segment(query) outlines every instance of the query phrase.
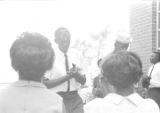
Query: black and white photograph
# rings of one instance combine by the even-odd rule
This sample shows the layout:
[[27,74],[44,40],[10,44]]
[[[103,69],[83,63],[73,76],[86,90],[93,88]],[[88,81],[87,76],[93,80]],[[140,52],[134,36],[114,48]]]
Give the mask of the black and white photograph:
[[1,53],[0,58],[0,113],[160,113],[160,0],[0,0],[0,49]]

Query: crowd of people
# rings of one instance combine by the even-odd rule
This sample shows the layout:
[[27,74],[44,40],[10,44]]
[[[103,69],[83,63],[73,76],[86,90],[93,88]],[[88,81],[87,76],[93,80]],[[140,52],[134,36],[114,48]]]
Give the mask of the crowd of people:
[[[105,113],[160,113],[159,107],[160,105],[159,91],[160,83],[160,74],[159,70],[160,52],[157,51],[152,53],[150,61],[153,64],[150,68],[147,76],[144,77],[143,72],[143,66],[140,57],[134,52],[128,51],[131,41],[131,37],[128,33],[120,32],[116,34],[116,40],[114,44],[115,47],[112,53],[108,54],[104,57],[98,60],[97,63],[100,73],[94,78],[90,98],[86,97],[78,92],[84,89],[83,85],[85,85],[87,75],[81,72],[81,68],[77,66],[77,60],[70,59],[72,52],[69,48],[70,47],[71,35],[67,28],[62,27],[55,30],[55,36],[54,41],[56,46],[53,49],[53,45],[48,38],[43,35],[39,33],[24,32],[14,41],[10,49],[11,64],[13,68],[19,75],[19,80],[13,83],[8,87],[0,91],[0,113]],[[138,82],[142,82],[142,86],[146,88],[147,94],[146,98],[142,97],[136,90]]]

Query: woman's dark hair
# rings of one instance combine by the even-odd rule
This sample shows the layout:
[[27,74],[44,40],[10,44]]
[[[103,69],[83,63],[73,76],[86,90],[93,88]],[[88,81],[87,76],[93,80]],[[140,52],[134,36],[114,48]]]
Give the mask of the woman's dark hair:
[[131,52],[123,51],[121,51],[114,54],[113,54],[108,58],[106,60],[103,64],[102,66],[102,70],[104,79],[108,79],[106,80],[115,87],[119,89],[124,89],[129,87],[138,82],[142,76],[142,64],[140,58],[135,53]]
[[28,73],[33,72],[40,73],[44,73],[52,68],[52,66],[54,59],[54,51],[50,42],[46,37],[38,33],[34,33],[24,32],[15,40],[10,49],[10,54],[12,66],[16,71],[21,72],[26,72]]

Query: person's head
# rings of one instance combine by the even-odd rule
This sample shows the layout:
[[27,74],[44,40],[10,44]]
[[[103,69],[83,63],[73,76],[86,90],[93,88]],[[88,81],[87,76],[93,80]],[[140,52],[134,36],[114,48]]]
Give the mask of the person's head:
[[63,27],[58,28],[55,32],[55,40],[56,44],[58,44],[59,49],[64,53],[66,53],[67,52],[70,45],[70,41],[71,37],[70,32],[68,31],[69,30]]
[[154,64],[155,64],[160,61],[160,52],[159,51],[156,51],[152,52],[152,53],[150,57],[150,62]]
[[24,32],[15,40],[10,49],[10,54],[12,66],[19,74],[19,78],[25,80],[37,81],[41,79],[45,73],[46,71],[51,69],[54,61],[54,51],[50,42],[46,37],[38,33],[34,33]]
[[115,90],[120,90],[122,91],[126,89],[134,88],[134,85],[138,83],[138,82],[142,76],[142,67],[140,58],[134,53],[126,51],[121,51],[116,53],[108,57],[104,63],[103,62],[102,67],[103,79],[101,80],[105,81],[105,80],[110,83],[109,84],[113,86]]
[[123,50],[127,50],[129,47],[131,40],[132,40],[130,35],[128,33],[120,31],[121,32],[116,33],[116,40],[114,44],[115,48],[114,52],[117,52]]

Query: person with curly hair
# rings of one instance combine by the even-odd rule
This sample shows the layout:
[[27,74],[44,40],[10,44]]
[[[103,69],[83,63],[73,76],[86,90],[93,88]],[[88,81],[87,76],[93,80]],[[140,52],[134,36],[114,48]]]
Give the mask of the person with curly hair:
[[108,85],[113,88],[112,92],[111,92],[104,97],[104,99],[98,99],[94,101],[86,106],[85,107],[85,113],[102,113],[106,112],[111,113],[160,113],[159,108],[157,104],[154,100],[150,99],[145,99],[143,98],[136,92],[135,87],[137,83],[138,83],[142,76],[142,67],[140,58],[132,52],[124,51],[119,51],[106,58],[102,65],[102,73],[103,75],[102,80],[104,87],[108,87]]
[[52,68],[55,57],[54,51],[52,47],[51,42],[44,36],[39,33],[36,33],[24,32],[15,40],[10,49],[10,54],[11,62],[13,69],[17,72],[19,76],[19,80],[13,83],[8,87],[0,92],[0,112],[3,113],[56,113],[62,113],[63,111],[63,105],[62,98],[57,94],[51,91],[42,83],[42,79],[44,76],[46,71],[50,70]]

